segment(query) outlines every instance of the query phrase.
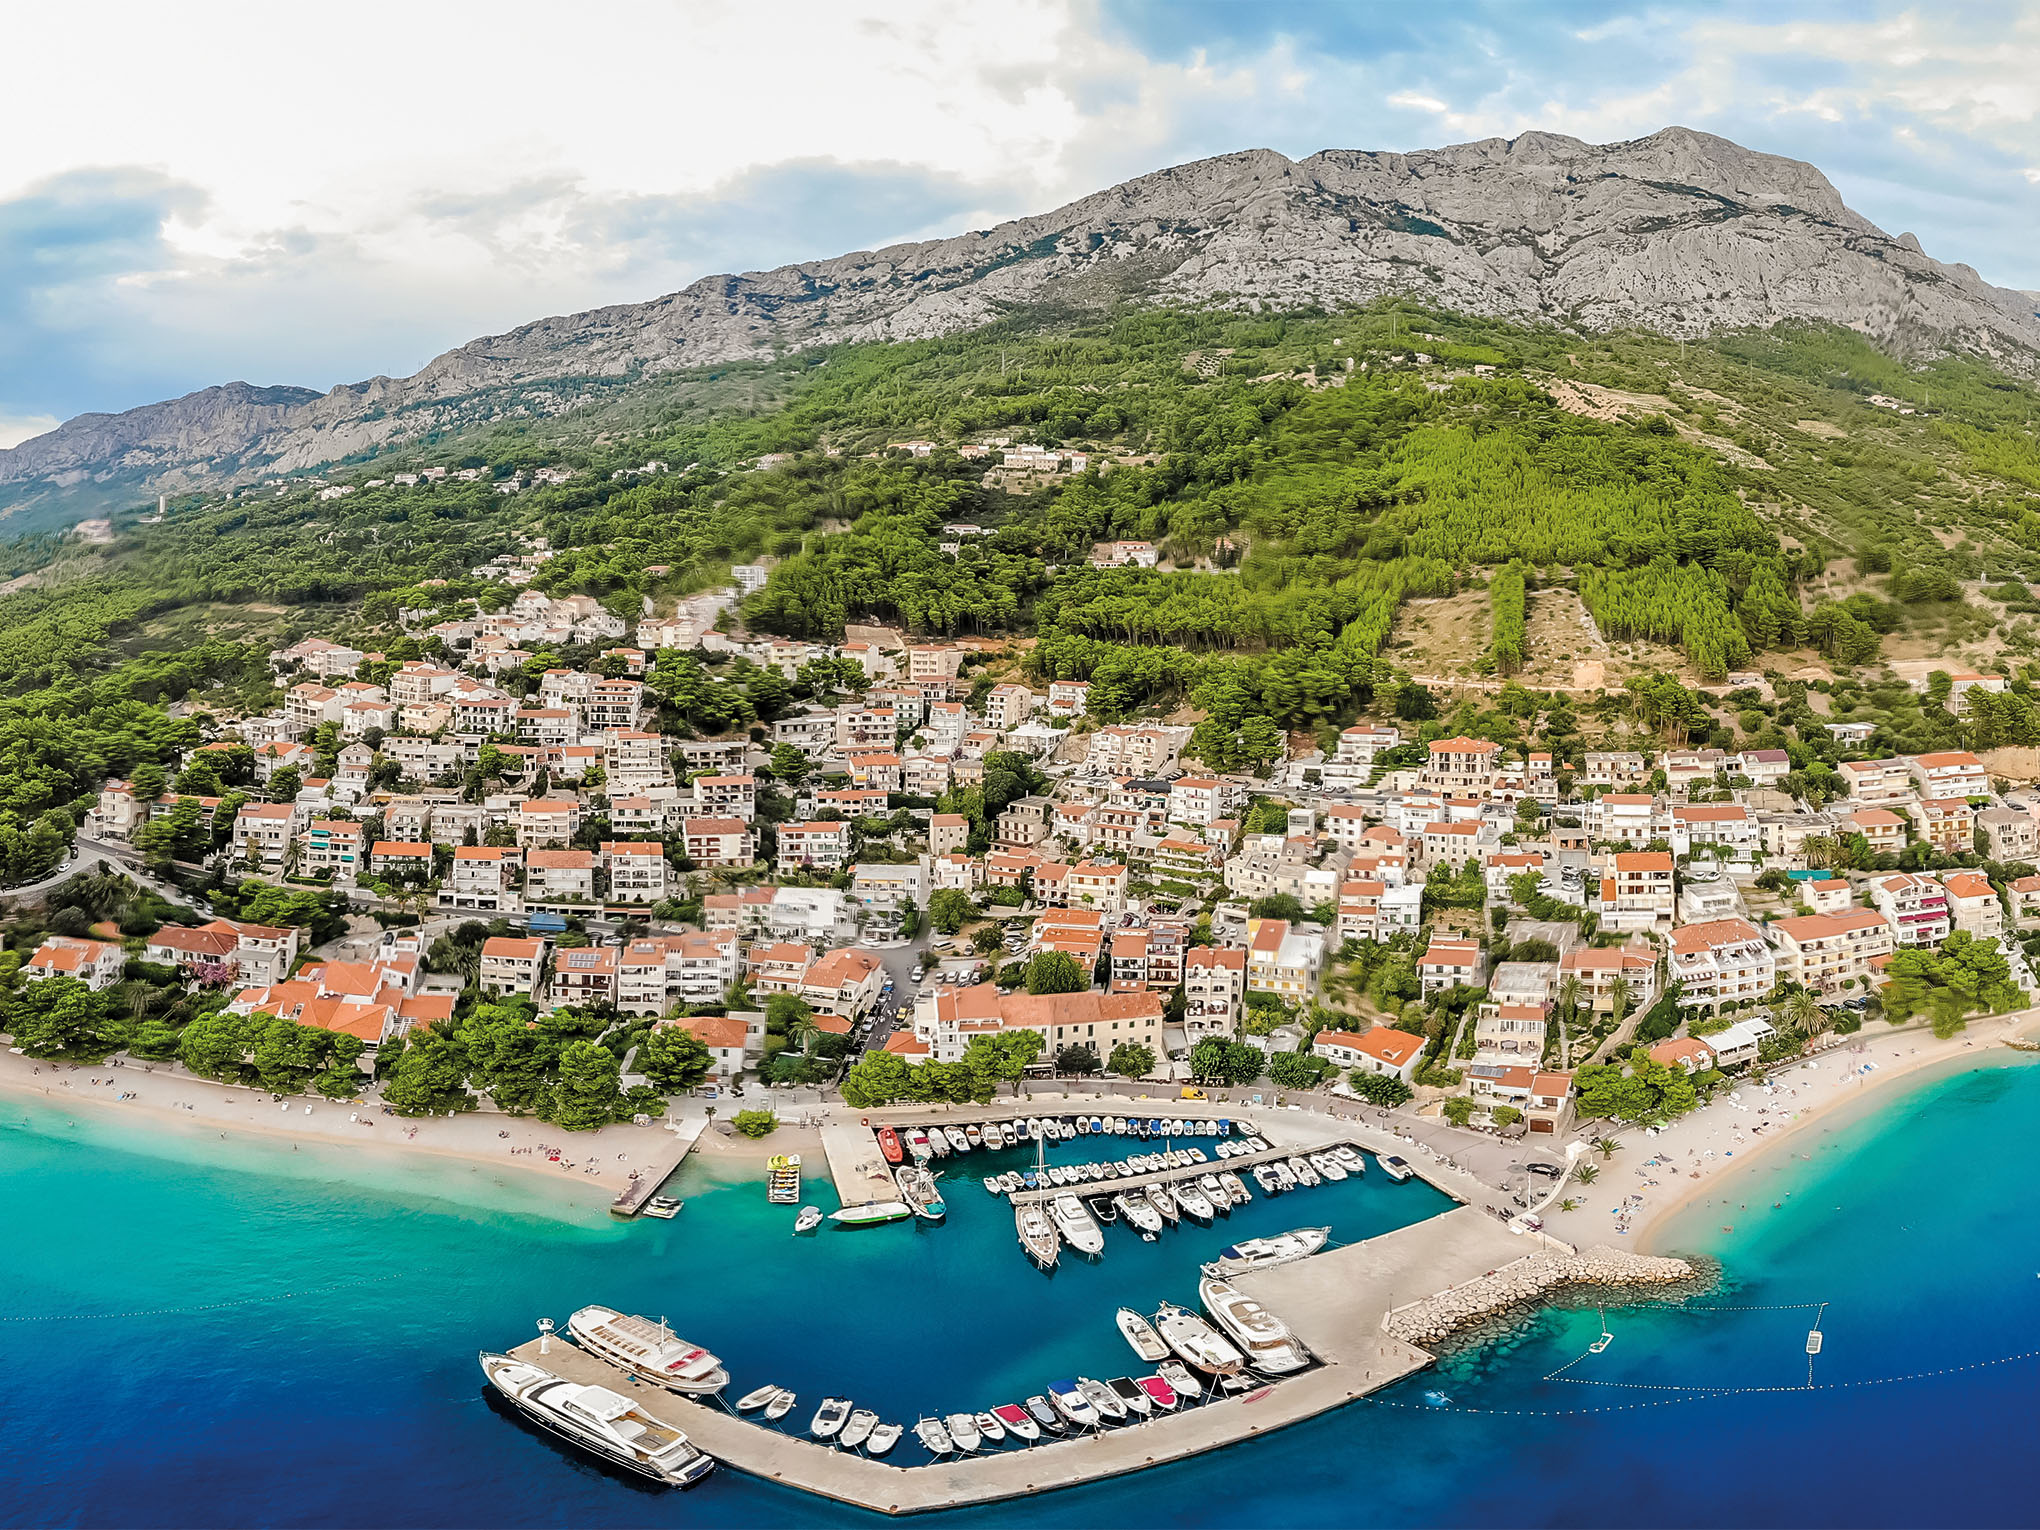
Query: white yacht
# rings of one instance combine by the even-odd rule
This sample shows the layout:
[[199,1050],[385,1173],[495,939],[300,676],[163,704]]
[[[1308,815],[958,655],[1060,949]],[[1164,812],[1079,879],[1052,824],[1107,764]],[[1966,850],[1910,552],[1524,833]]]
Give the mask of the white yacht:
[[1250,1269],[1291,1262],[1307,1257],[1321,1250],[1329,1239],[1332,1230],[1328,1227],[1298,1229],[1268,1238],[1247,1239],[1225,1248],[1216,1260],[1204,1266],[1206,1273],[1225,1278]]
[[1276,1375],[1299,1371],[1309,1364],[1309,1354],[1281,1319],[1222,1279],[1208,1275],[1199,1282],[1199,1297],[1212,1319],[1243,1351],[1251,1368],[1264,1374]]
[[1103,1252],[1105,1237],[1096,1222],[1074,1194],[1065,1193],[1055,1196],[1049,1204],[1049,1214],[1063,1240],[1080,1254],[1093,1255]]
[[1113,1197],[1112,1204],[1122,1217],[1143,1234],[1156,1234],[1162,1230],[1162,1218],[1146,1197],[1137,1190],[1131,1190]]
[[591,1305],[577,1310],[568,1320],[568,1332],[581,1347],[631,1373],[678,1393],[709,1394],[721,1391],[729,1383],[729,1375],[715,1354],[674,1336],[663,1320],[656,1324],[640,1316],[622,1314],[603,1306]]
[[1174,1198],[1181,1213],[1203,1221],[1209,1221],[1214,1215],[1213,1204],[1199,1184],[1185,1179],[1172,1187]]
[[1159,1334],[1177,1355],[1202,1371],[1222,1375],[1238,1372],[1244,1364],[1243,1353],[1197,1313],[1166,1303],[1157,1312],[1155,1326]]
[[1116,1313],[1116,1322],[1120,1332],[1140,1359],[1152,1365],[1168,1358],[1170,1352],[1168,1347],[1145,1317],[1132,1308],[1122,1307]]
[[478,1357],[488,1382],[527,1418],[551,1434],[650,1481],[669,1486],[689,1486],[714,1470],[715,1461],[695,1447],[682,1432],[652,1418],[632,1399],[602,1387],[578,1384],[530,1362],[484,1351]]

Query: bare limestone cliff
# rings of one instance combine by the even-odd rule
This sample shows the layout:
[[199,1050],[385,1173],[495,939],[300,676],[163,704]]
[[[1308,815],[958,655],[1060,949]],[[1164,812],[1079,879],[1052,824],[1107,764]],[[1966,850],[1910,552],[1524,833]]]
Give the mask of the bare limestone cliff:
[[1145,175],[1045,214],[962,235],[745,274],[711,276],[665,297],[539,321],[450,350],[409,379],[376,378],[325,393],[234,384],[115,416],[84,416],[0,455],[0,505],[78,485],[127,494],[317,465],[453,427],[574,408],[582,379],[611,387],[644,376],[821,344],[923,338],[979,325],[1018,305],[1098,308],[1115,301],[1339,306],[1399,293],[1460,311],[1599,329],[1633,325],[1687,335],[1802,318],[1848,325],[1894,351],[1969,348],[2025,368],[2040,348],[2034,295],[1990,286],[1968,267],[1931,260],[1911,235],[1889,236],[1850,210],[1818,169],[1680,127],[1631,142],[1599,146],[1544,132],[1401,155],[1329,149],[1298,162],[1266,149],[1239,152]]

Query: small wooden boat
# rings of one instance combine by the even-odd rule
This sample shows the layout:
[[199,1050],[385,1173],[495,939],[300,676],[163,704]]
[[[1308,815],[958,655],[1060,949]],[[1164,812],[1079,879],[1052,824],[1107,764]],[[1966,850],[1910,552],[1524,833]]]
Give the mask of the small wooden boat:
[[851,1400],[843,1397],[829,1397],[824,1399],[811,1421],[810,1433],[820,1439],[833,1438],[842,1430],[852,1410]]
[[842,1428],[836,1442],[841,1446],[853,1449],[866,1442],[878,1423],[877,1415],[869,1409],[859,1409],[852,1412]]
[[933,1417],[922,1417],[915,1426],[915,1432],[922,1445],[932,1454],[940,1456],[952,1453],[955,1447],[942,1421]]
[[904,1431],[900,1425],[892,1423],[880,1423],[873,1429],[866,1443],[867,1454],[875,1457],[882,1456],[889,1452],[901,1437]]
[[785,1417],[793,1408],[797,1401],[797,1395],[793,1390],[780,1388],[775,1397],[765,1405],[762,1416],[768,1421],[776,1421]]
[[1080,1377],[1076,1384],[1102,1419],[1112,1422],[1123,1420],[1128,1412],[1126,1404],[1109,1385],[1091,1378]]
[[993,1410],[985,1410],[977,1413],[974,1420],[979,1431],[986,1443],[993,1444],[1003,1442],[1006,1432],[1004,1425]]
[[942,1421],[957,1449],[961,1451],[976,1451],[982,1443],[982,1435],[978,1429],[973,1414],[959,1412],[944,1416]]
[[782,1389],[775,1384],[768,1384],[752,1391],[737,1400],[735,1405],[739,1412],[751,1412],[762,1408],[778,1396]]

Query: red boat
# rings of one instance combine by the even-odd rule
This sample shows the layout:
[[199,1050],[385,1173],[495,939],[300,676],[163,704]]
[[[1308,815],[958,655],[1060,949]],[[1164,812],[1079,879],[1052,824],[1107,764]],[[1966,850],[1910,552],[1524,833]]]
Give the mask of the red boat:
[[879,1129],[877,1137],[882,1153],[889,1164],[898,1165],[903,1162],[903,1150],[895,1130],[890,1125]]

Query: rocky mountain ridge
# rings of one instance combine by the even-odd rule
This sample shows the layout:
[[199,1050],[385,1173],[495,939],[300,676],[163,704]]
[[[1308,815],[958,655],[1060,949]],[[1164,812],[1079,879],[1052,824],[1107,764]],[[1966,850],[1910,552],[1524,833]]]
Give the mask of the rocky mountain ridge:
[[1118,300],[1332,307],[1399,293],[1457,311],[1596,329],[1633,325],[1690,335],[1801,318],[1850,325],[1891,350],[1973,349],[2027,369],[2040,348],[2034,295],[1991,286],[1970,268],[1931,260],[1912,235],[1889,236],[1850,209],[1817,168],[1678,127],[1629,142],[1598,146],[1543,132],[1402,155],[1330,149],[1296,162],[1270,150],[1244,151],[1163,170],[995,229],[738,275],[712,275],[664,297],[538,321],[446,352],[409,379],[379,377],[324,393],[234,383],[117,415],[85,415],[0,455],[0,510],[60,493],[103,503],[269,471],[295,471],[497,418],[571,411],[579,398],[660,373],[831,343],[928,338],[985,323],[1019,304],[1098,309]]

